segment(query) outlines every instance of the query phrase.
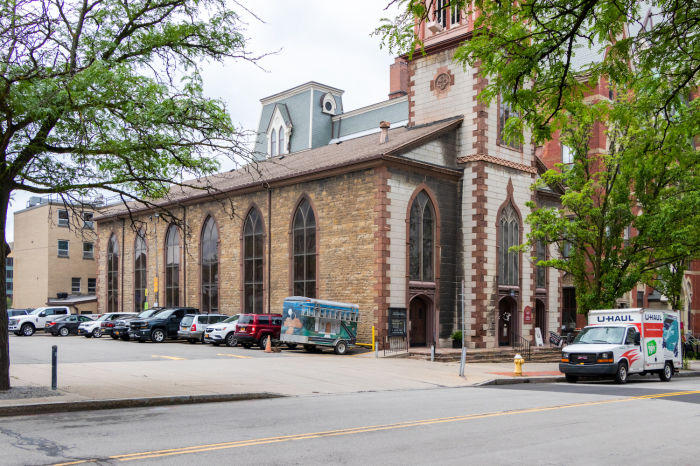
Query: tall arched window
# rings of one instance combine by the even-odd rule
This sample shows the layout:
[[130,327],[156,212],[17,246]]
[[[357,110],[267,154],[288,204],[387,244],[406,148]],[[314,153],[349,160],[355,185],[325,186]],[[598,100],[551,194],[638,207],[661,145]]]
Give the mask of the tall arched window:
[[277,142],[276,132],[273,128],[271,135],[271,140],[270,144],[271,148],[271,153],[269,154],[273,157],[276,156]]
[[263,313],[263,225],[262,219],[257,209],[252,209],[246,218],[244,232],[244,311],[246,313]]
[[519,245],[519,222],[517,214],[511,202],[501,212],[500,225],[499,264],[499,284],[515,286],[519,285],[518,262],[520,253],[508,251],[511,247]]
[[202,304],[202,312],[207,313],[218,313],[218,233],[216,225],[213,218],[209,217],[205,223],[202,234],[201,249],[201,282]]
[[119,262],[119,246],[115,235],[111,235],[108,245],[107,254],[107,312],[118,312],[118,304],[119,282],[118,278]]
[[147,282],[147,248],[143,232],[139,231],[136,236],[134,251],[134,287],[134,312],[141,312],[145,308],[144,304],[147,300],[146,296]]
[[278,152],[280,155],[284,154],[284,132],[282,127],[280,127],[279,132],[279,143]]
[[293,271],[294,295],[312,298],[316,298],[316,222],[313,210],[307,200],[303,200],[296,211],[293,224]]
[[178,228],[173,224],[168,228],[166,242],[166,258],[165,265],[166,269],[165,292],[165,306],[179,306],[179,285],[180,245]]
[[409,237],[409,272],[410,280],[423,281],[434,281],[434,241],[435,217],[433,207],[429,198],[425,192],[421,190],[414,200],[410,212]]

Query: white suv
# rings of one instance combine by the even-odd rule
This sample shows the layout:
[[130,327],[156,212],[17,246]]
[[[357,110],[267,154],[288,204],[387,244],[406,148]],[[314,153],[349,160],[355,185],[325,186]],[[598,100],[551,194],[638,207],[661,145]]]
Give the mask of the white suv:
[[94,337],[98,338],[102,337],[101,328],[102,322],[116,319],[120,319],[126,316],[135,316],[137,313],[106,313],[93,321],[81,323],[78,328],[78,335],[82,335],[88,338]]
[[218,346],[223,343],[230,347],[234,347],[238,344],[235,334],[237,328],[237,324],[240,314],[230,317],[212,326],[207,327],[204,334],[204,343],[211,343],[215,346]]
[[16,316],[9,319],[8,324],[8,330],[14,332],[15,335],[31,336],[38,330],[43,330],[48,319],[52,319],[58,316],[69,315],[70,311],[68,307],[41,307],[26,315]]

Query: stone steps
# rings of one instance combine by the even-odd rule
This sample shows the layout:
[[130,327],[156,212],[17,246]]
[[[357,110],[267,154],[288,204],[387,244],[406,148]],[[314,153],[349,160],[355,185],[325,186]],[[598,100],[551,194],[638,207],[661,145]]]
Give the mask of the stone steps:
[[[505,363],[512,362],[517,352],[509,348],[505,349],[481,350],[467,350],[466,363]],[[546,348],[531,349],[531,359],[527,362],[548,363],[560,362],[561,356],[561,350],[558,348]],[[442,353],[438,351],[435,357],[435,361],[440,362],[460,362],[461,354],[456,352]],[[430,360],[430,354],[423,351],[409,351],[409,358],[413,359]]]

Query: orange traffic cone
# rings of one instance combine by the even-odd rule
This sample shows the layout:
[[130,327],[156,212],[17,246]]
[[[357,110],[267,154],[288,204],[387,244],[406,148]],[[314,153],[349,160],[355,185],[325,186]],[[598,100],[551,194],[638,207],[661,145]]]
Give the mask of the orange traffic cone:
[[266,349],[263,351],[266,353],[271,353],[273,352],[271,346],[271,336],[267,335],[269,336],[266,336],[267,340],[266,345]]

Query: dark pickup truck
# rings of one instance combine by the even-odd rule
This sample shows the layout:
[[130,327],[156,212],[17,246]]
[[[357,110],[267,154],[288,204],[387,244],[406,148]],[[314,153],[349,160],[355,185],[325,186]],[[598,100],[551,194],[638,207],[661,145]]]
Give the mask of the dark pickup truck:
[[150,340],[156,343],[162,342],[167,338],[177,339],[177,333],[179,328],[180,322],[186,314],[199,314],[198,309],[186,307],[166,307],[165,309],[149,318],[136,318],[129,321],[129,325],[128,336],[137,341],[142,342]]

